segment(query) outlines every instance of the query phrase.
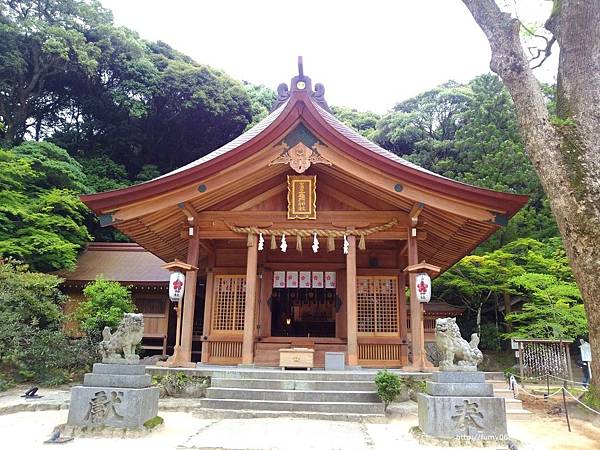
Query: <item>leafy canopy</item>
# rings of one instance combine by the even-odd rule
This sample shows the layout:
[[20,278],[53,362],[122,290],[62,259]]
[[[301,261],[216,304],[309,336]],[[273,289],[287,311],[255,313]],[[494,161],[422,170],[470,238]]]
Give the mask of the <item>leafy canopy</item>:
[[49,271],[74,268],[78,251],[91,238],[85,225],[87,210],[78,198],[78,193],[85,187],[85,178],[79,164],[62,149],[50,143],[29,142],[10,150],[0,150],[0,257],[10,257],[26,262],[35,270]]

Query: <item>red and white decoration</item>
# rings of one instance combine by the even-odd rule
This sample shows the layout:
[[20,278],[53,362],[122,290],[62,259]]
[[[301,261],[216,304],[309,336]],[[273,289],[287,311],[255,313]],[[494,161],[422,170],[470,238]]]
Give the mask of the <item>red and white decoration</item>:
[[171,272],[169,284],[169,296],[172,302],[179,302],[183,298],[185,286],[185,275],[179,271]]
[[298,288],[298,272],[296,271],[288,271],[286,275],[286,287],[289,288]]
[[300,272],[299,273],[299,287],[302,288],[311,288],[311,272],[309,271],[302,271]]
[[428,303],[431,298],[431,281],[430,276],[426,273],[419,273],[416,277],[416,292],[418,300],[423,303]]
[[323,288],[324,286],[324,273],[322,272],[312,272],[312,288]]
[[336,287],[336,272],[325,272],[325,288],[328,289],[335,289]]
[[285,288],[286,286],[286,275],[285,271],[275,271],[273,274],[273,288]]

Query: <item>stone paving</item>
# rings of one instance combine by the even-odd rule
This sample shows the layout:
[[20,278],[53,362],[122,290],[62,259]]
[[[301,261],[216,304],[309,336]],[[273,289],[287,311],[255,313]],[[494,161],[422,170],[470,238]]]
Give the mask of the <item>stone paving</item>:
[[[414,402],[402,402],[402,410],[388,423],[362,423],[273,417],[269,418],[235,419],[211,417],[199,412],[195,406],[197,399],[161,399],[159,413],[165,420],[165,424],[148,436],[134,439],[98,438],[76,438],[65,446],[72,450],[120,450],[162,450],[175,449],[184,450],[217,448],[222,449],[357,449],[430,449],[435,447],[421,445],[410,435],[410,428],[418,423]],[[55,426],[66,422],[69,393],[67,389],[41,390],[42,400],[25,400],[18,396],[25,390],[21,388],[0,394],[0,432],[3,436],[2,448],[13,449],[48,449],[42,442],[48,438]],[[598,449],[600,440],[583,435],[581,422],[573,421],[574,433],[568,433],[564,420],[537,417],[528,421],[509,421],[508,426],[509,435],[519,440],[518,450]],[[178,412],[187,410],[195,413]]]

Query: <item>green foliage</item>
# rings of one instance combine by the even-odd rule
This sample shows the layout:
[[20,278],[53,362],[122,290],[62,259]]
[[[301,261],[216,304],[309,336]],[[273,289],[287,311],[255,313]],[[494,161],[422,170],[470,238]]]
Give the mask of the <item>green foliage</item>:
[[362,135],[369,139],[373,139],[376,132],[376,126],[381,117],[380,115],[369,111],[365,112],[359,111],[356,109],[344,107],[337,107],[335,106],[331,108],[334,115],[340,120],[357,131]]
[[500,343],[501,339],[501,335],[500,331],[496,325],[492,323],[485,323],[480,326],[480,343],[479,348],[483,350],[487,350],[498,351],[502,349]]
[[[516,240],[495,251],[479,255],[471,255],[466,257],[434,281],[434,296],[467,308],[462,318],[464,329],[477,331],[473,322],[478,314],[483,316],[482,322],[488,321],[503,301],[504,294],[523,300],[523,311],[510,314],[505,318],[513,330],[503,337],[549,338],[573,339],[587,333],[584,307],[560,239],[553,238],[543,242],[525,238]],[[497,322],[481,328],[482,348],[495,349],[500,339]]]
[[95,281],[87,285],[83,290],[85,301],[81,302],[78,308],[75,312],[75,318],[80,325],[80,329],[86,333],[94,343],[101,340],[102,329],[107,326],[113,328],[117,326],[123,318],[123,313],[135,312],[135,306],[132,300],[130,288],[123,286],[117,282],[110,281],[100,278]]
[[375,378],[375,383],[377,387],[377,393],[384,404],[384,410],[387,411],[387,408],[391,402],[395,401],[401,393],[403,385],[399,376],[386,370],[378,372]]
[[579,290],[574,282],[565,282],[550,274],[528,273],[511,279],[512,288],[522,293],[528,298],[521,311],[511,313],[505,318],[513,327],[515,331],[507,334],[507,337],[553,339],[567,339],[572,340],[587,334],[587,321],[583,303]]
[[0,264],[0,369],[4,374],[4,382],[34,380],[47,384],[59,384],[69,380],[74,372],[84,367],[88,362],[89,349],[87,341],[71,342],[62,330],[65,318],[61,309],[66,297],[59,290],[61,279],[55,276],[31,272],[25,266],[12,263]]
[[91,238],[85,225],[88,213],[75,192],[83,187],[85,179],[80,165],[63,150],[50,143],[29,142],[11,150],[0,150],[0,257],[6,258],[10,257],[26,262],[35,270],[47,270],[74,269],[78,250]]
[[160,176],[161,175],[160,171],[156,165],[152,164],[146,164],[142,166],[140,171],[137,175],[135,181],[139,183],[151,180]]
[[105,155],[95,157],[85,158],[79,160],[86,178],[88,191],[92,193],[101,192],[118,189],[130,185],[126,168],[121,164],[116,163]]
[[246,82],[244,82],[244,87],[251,103],[252,121],[245,127],[248,129],[255,125],[268,115],[274,103],[277,98],[277,94],[271,89],[262,85],[257,85]]

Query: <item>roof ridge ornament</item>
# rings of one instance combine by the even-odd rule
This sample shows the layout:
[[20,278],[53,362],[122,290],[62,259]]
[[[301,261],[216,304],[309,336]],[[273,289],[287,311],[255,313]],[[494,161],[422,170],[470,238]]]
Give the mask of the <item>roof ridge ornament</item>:
[[325,91],[325,86],[321,83],[316,83],[313,91],[311,78],[305,75],[304,76],[303,60],[302,56],[298,56],[298,75],[292,78],[289,88],[287,84],[283,83],[279,84],[277,88],[277,97],[271,109],[271,112],[275,110],[281,106],[291,97],[294,92],[307,92],[314,101],[322,108],[331,113],[331,111],[324,97]]

